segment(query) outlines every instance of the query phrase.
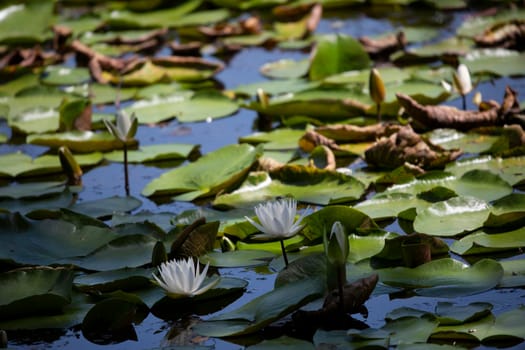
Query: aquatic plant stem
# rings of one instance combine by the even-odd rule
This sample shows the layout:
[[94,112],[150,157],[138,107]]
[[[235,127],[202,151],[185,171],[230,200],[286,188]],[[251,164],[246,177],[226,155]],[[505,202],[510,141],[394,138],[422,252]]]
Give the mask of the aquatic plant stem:
[[381,104],[379,103],[376,104],[377,112],[377,122],[381,122]]
[[124,141],[123,155],[124,153],[124,170],[125,184],[125,188],[126,196],[130,196],[129,176],[128,173],[128,154],[127,156],[128,149],[127,145]]
[[336,269],[337,269],[338,286],[339,294],[339,300],[340,308],[342,313],[345,313],[344,300],[344,286],[346,283],[346,267],[343,263],[343,265],[338,265]]
[[462,94],[461,97],[462,95],[462,107],[465,112],[467,108],[466,107],[466,95]]
[[285,268],[288,267],[288,260],[287,255],[285,250],[284,241],[285,240],[280,240],[281,250],[282,248],[282,253],[285,264]]

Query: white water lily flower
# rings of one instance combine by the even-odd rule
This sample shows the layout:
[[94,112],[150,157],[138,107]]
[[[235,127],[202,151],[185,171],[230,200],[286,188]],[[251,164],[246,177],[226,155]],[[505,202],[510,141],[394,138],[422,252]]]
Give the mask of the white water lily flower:
[[157,284],[165,290],[168,297],[174,298],[191,297],[202,294],[215,286],[219,282],[219,278],[218,278],[204,286],[202,285],[206,277],[209,265],[209,262],[201,272],[198,266],[200,261],[197,261],[197,268],[191,257],[186,260],[174,260],[167,262],[161,264],[158,268],[160,274],[160,278],[155,275],[155,273],[152,274]]
[[300,224],[306,213],[303,213],[296,222],[295,219],[297,208],[297,201],[294,199],[287,198],[285,199],[280,199],[259,204],[254,208],[256,215],[259,220],[260,224],[248,217],[245,217],[250,223],[263,233],[254,236],[254,238],[273,239],[277,239],[282,240],[294,236],[303,226]]
[[468,68],[465,64],[461,64],[457,67],[457,71],[453,75],[453,81],[455,90],[462,95],[466,95],[472,91],[473,87],[471,81],[471,77]]

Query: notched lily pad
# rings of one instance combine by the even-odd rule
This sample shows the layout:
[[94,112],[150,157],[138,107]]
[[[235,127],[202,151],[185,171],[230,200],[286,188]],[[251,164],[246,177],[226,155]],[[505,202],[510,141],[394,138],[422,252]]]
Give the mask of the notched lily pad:
[[[96,151],[108,151],[121,148],[123,143],[108,132],[103,132],[97,133],[90,131],[73,131],[68,132],[49,134],[38,134],[30,135],[26,138],[28,143],[32,144],[57,148],[64,146],[68,147],[73,152],[86,153]],[[136,140],[129,140],[128,148],[138,144]]]
[[[168,144],[162,145],[159,144],[155,145],[150,145],[142,146],[136,150],[128,150],[128,162],[133,163],[149,163],[158,162],[177,159],[182,160],[188,158],[190,154],[196,151],[199,146],[187,144]],[[123,162],[123,151],[115,151],[104,154],[104,158],[110,161],[119,162]]]

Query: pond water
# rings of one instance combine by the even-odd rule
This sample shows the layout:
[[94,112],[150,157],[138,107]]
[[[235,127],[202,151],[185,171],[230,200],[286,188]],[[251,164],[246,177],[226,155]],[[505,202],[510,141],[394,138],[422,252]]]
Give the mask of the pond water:
[[[316,33],[343,33],[355,36],[374,35],[397,29],[402,25],[433,24],[439,25],[441,33],[435,40],[439,40],[450,35],[471,12],[467,11],[444,12],[431,10],[403,9],[386,7],[373,10],[362,8],[350,11],[326,11]],[[257,113],[243,108],[238,113],[229,117],[201,123],[180,123],[174,120],[159,126],[140,126],[136,137],[142,145],[168,143],[182,143],[199,144],[202,155],[224,146],[238,142],[239,137],[248,135],[256,130]],[[78,328],[60,331],[9,332],[9,347],[15,349],[104,349],[108,350],[127,349],[152,349],[170,345],[177,345],[172,338],[174,322],[164,321],[150,314],[143,322],[135,327],[138,339],[107,345],[97,345],[85,339]],[[246,48],[232,57],[227,66],[216,78],[227,89],[265,79],[258,71],[263,64],[283,58],[307,58],[310,53],[278,49]],[[83,178],[84,190],[80,193],[79,202],[105,198],[124,193],[122,164],[109,163],[86,172]],[[176,215],[186,210],[196,208],[195,204],[187,202],[156,203],[142,196],[141,191],[150,181],[165,172],[165,168],[131,164],[130,171],[131,195],[141,199],[143,205],[138,209],[156,212],[168,212]],[[391,299],[387,294],[370,299],[366,304],[369,313],[367,318],[355,315],[372,327],[382,327],[387,312],[402,306],[408,306],[432,312],[439,301],[452,301],[445,298],[412,297]],[[247,290],[240,298],[220,312],[234,309],[272,289],[276,274],[268,270],[238,269],[221,269],[221,275],[229,275],[245,279],[249,282]],[[452,300],[464,305],[473,302],[488,302],[494,304],[493,313],[498,314],[525,303],[525,289],[506,289],[492,291]],[[525,92],[525,78],[501,78],[481,83],[477,88],[485,99],[501,100],[503,88],[508,84],[519,92]],[[202,343],[219,349],[238,349],[244,346],[243,340],[233,340],[209,339]],[[12,152],[16,148],[35,156],[47,151],[44,147],[21,145],[0,145],[0,154]],[[387,228],[395,232],[404,232],[394,223]],[[459,107],[461,103],[459,98],[446,103]],[[0,131],[10,132],[4,122]],[[175,342],[185,340],[180,335]],[[476,346],[480,349],[490,347]],[[516,349],[525,347],[521,344]],[[213,315],[202,315],[207,318]]]

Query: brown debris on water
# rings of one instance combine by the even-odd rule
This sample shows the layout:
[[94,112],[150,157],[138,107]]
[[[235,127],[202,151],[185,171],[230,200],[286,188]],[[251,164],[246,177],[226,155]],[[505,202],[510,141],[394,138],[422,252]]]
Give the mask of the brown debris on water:
[[380,139],[365,151],[365,160],[371,166],[381,168],[394,169],[407,163],[426,169],[439,168],[454,160],[461,155],[461,150],[447,150],[426,140],[418,134],[412,130],[411,126],[405,126],[397,132],[388,137],[384,137]]
[[417,126],[428,129],[445,128],[450,128],[465,131],[478,127],[504,125],[510,114],[514,114],[519,108],[516,91],[507,86],[503,103],[499,105],[496,103],[492,103],[487,110],[482,111],[462,110],[449,106],[438,106],[430,105],[426,106],[420,104],[409,96],[401,93],[396,94],[397,100],[409,116],[413,119]]
[[319,133],[310,130],[303,135],[299,141],[299,147],[304,151],[309,153],[318,146],[325,146],[334,151],[338,151],[342,150],[340,146],[333,140],[324,136]]
[[371,38],[364,36],[358,39],[363,46],[366,52],[373,58],[382,57],[386,57],[392,53],[400,50],[404,50],[407,45],[406,37],[403,31],[399,31],[401,32],[391,34],[377,39]]
[[475,37],[474,40],[477,46],[482,47],[495,47],[523,51],[525,50],[525,21],[516,19],[505,23],[498,23],[488,28],[481,34]]
[[387,123],[380,123],[376,124],[364,126],[359,126],[348,124],[338,124],[322,126],[316,128],[315,131],[324,136],[337,142],[360,142],[373,141],[381,137],[390,135],[400,130],[402,126],[397,124]]

